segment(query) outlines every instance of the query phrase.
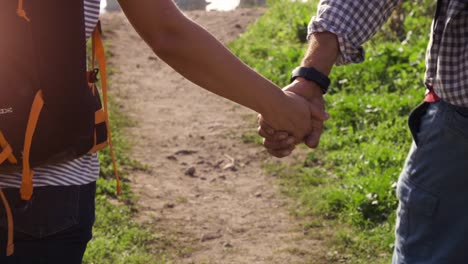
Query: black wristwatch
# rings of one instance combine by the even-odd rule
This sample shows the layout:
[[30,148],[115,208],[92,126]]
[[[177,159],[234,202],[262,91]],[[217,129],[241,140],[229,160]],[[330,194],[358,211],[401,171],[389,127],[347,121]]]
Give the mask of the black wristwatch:
[[327,92],[330,85],[330,79],[324,74],[312,67],[298,67],[292,71],[291,82],[293,82],[297,77],[301,77],[307,80],[315,82],[321,89],[324,95]]

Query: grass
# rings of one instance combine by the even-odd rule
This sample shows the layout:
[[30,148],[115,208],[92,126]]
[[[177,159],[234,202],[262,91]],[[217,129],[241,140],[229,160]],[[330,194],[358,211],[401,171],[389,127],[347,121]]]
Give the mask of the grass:
[[263,141],[262,142],[262,138],[256,133],[252,132],[246,132],[241,135],[241,141],[245,144],[254,144],[261,145]]
[[[425,68],[424,61],[434,3],[428,0],[407,1],[398,11],[398,15],[384,26],[383,30],[365,45],[367,60],[361,64],[335,68],[331,76],[332,82],[330,92],[326,97],[327,109],[331,115],[318,149],[310,152],[300,164],[267,164],[266,169],[280,176],[283,192],[297,200],[300,204],[291,211],[298,217],[319,216],[336,230],[331,242],[330,258],[348,263],[389,263],[393,249],[395,213],[397,202],[395,195],[395,185],[411,142],[411,138],[406,125],[408,113],[423,99],[424,90],[423,77]],[[283,0],[271,0],[266,14],[239,39],[231,44],[231,49],[247,63],[268,78],[281,85],[287,85],[291,70],[299,64],[306,48],[302,38],[304,29],[314,12],[318,1],[294,2]],[[254,138],[245,135],[244,141],[255,142]]]
[[158,235],[154,229],[140,224],[134,221],[137,210],[135,203],[136,198],[128,184],[127,171],[136,169],[145,170],[145,166],[131,159],[128,155],[130,149],[128,142],[123,134],[123,129],[134,124],[134,123],[121,113],[116,105],[112,104],[113,100],[110,100],[110,121],[113,140],[118,167],[122,182],[122,196],[116,197],[116,187],[110,153],[108,148],[98,153],[101,166],[100,176],[97,182],[96,205],[96,220],[93,231],[93,238],[88,245],[83,261],[86,264],[124,264],[128,263],[137,264],[149,264],[170,263],[170,249],[174,248],[173,242],[166,237]]
[[121,196],[116,197],[115,181],[112,166],[108,149],[101,152],[99,156],[101,164],[101,175],[97,182],[96,207],[96,220],[93,232],[93,239],[89,244],[84,257],[84,263],[115,264],[122,263],[166,263],[169,257],[162,254],[153,254],[151,245],[162,243],[169,243],[162,238],[158,236],[154,231],[135,222],[134,217],[136,212],[135,197],[128,184],[126,178],[125,168],[142,168],[142,166],[129,158],[126,154],[129,150],[128,145],[122,133],[122,129],[132,123],[127,118],[120,113],[112,106],[111,123],[116,154],[122,179],[123,192]]

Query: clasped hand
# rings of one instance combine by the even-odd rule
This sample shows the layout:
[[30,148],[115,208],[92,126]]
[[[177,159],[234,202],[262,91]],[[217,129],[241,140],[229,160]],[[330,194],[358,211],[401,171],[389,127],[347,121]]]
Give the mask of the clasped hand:
[[281,158],[290,155],[295,148],[297,144],[304,142],[309,148],[317,148],[323,129],[323,124],[330,116],[325,112],[323,96],[320,88],[314,83],[303,79],[299,79],[294,82],[283,90],[287,98],[284,105],[278,106],[279,110],[269,116],[263,115],[259,115],[258,121],[260,126],[258,131],[259,135],[264,138],[263,143],[265,147],[271,155]]

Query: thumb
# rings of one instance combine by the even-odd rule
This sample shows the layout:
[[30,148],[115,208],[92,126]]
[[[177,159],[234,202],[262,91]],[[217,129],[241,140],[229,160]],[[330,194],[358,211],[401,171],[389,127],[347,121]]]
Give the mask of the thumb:
[[324,107],[319,104],[313,103],[309,103],[309,109],[311,117],[311,119],[321,121],[325,121],[329,119],[330,117],[329,113],[326,112],[324,108]]
[[312,125],[312,129],[311,133],[307,136],[305,140],[305,144],[310,148],[317,148],[319,144],[320,140],[324,127],[324,121],[316,120],[317,119],[312,119],[311,121]]

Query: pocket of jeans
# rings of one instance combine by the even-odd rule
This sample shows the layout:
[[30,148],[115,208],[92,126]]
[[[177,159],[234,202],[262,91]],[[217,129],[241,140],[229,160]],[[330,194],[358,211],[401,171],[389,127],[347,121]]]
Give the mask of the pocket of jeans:
[[416,146],[420,147],[423,144],[424,140],[424,135],[425,131],[423,129],[423,118],[427,113],[428,107],[429,109],[430,104],[426,102],[424,102],[418,106],[411,112],[408,120],[408,124],[414,141],[416,145]]
[[464,137],[468,138],[468,110],[463,109],[463,110],[452,106],[453,110],[452,112],[451,110],[451,121],[449,127],[456,131],[458,134]]
[[397,246],[400,251],[409,256],[426,256],[430,254],[432,249],[431,234],[432,219],[437,210],[438,200],[436,196],[417,186],[400,179],[397,190],[397,196],[399,200],[399,206],[398,210],[396,231],[397,237]]
[[[71,228],[78,224],[79,216],[79,186],[71,187],[56,187],[36,188],[30,201],[26,202],[21,200],[18,189],[5,189],[4,191],[10,205],[13,215],[15,232],[20,232],[31,237],[40,238],[49,236]],[[0,210],[0,227],[4,229],[7,225],[5,210]]]

